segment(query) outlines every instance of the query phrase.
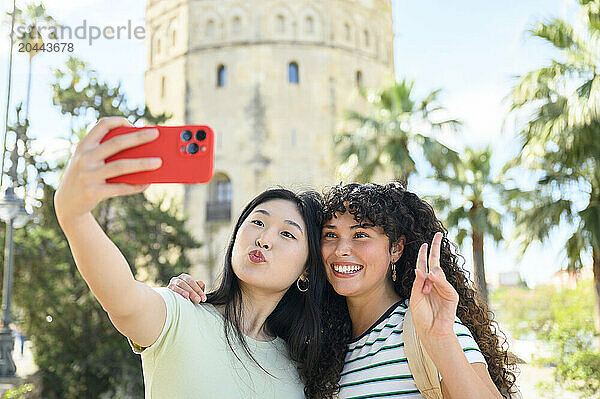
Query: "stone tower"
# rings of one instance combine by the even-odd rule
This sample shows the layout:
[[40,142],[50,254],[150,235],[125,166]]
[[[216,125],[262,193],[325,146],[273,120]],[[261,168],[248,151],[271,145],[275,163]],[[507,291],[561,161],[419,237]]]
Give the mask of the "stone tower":
[[363,110],[365,105],[358,93],[359,86],[376,87],[393,78],[392,0],[147,0],[146,16],[147,66],[145,77],[146,101],[152,111],[166,111],[173,115],[168,124],[209,124],[216,133],[215,176],[209,184],[180,186],[166,185],[160,188],[179,198],[185,214],[189,216],[188,226],[204,245],[189,255],[195,265],[194,276],[211,282],[218,274],[232,226],[245,204],[260,191],[276,185],[297,189],[322,187],[337,182],[332,151],[332,134],[347,109]]

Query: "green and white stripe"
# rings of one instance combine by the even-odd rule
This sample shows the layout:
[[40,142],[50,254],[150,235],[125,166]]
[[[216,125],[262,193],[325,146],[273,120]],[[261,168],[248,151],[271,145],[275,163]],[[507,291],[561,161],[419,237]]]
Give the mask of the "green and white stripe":
[[[404,303],[399,302],[395,304],[366,332],[348,345],[344,368],[341,377],[339,399],[397,398],[422,398],[414,382],[405,355],[402,329],[405,311],[408,307],[408,300]],[[470,363],[479,362],[486,362],[470,332],[457,318],[454,324],[454,329],[465,355]]]

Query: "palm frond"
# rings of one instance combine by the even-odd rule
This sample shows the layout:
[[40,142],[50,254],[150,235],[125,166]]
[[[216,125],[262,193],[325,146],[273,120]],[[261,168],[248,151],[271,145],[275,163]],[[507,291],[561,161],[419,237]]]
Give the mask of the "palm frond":
[[600,250],[600,202],[589,203],[585,209],[579,212],[579,216],[581,217],[583,230],[585,230],[589,235],[591,239],[591,244],[598,250]]
[[583,266],[581,255],[586,246],[582,235],[580,230],[576,230],[571,236],[565,243],[565,251],[569,263],[568,266],[568,270],[573,271],[580,270]]
[[536,240],[542,242],[547,240],[551,231],[560,225],[563,221],[569,223],[573,223],[572,205],[572,201],[564,199],[560,199],[555,201],[550,198],[544,198],[532,208],[528,209],[521,209],[515,212],[515,235],[521,244],[521,253],[524,253],[527,248]]
[[469,220],[469,214],[467,210],[466,210],[464,206],[460,206],[456,208],[449,211],[446,218],[446,222],[448,227],[458,227],[460,222],[464,220]]
[[553,18],[546,22],[538,22],[530,31],[533,35],[544,39],[556,47],[562,50],[568,51],[573,54],[576,54],[576,58],[589,60],[593,59],[593,55],[588,49],[587,43],[583,40],[567,22],[559,18]]

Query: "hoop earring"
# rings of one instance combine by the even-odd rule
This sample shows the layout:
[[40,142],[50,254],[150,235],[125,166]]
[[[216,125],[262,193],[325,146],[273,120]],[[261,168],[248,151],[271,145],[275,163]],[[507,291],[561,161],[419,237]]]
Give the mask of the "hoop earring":
[[[309,287],[309,281],[307,277],[306,280],[301,280],[301,278],[299,277],[296,282],[296,285],[298,289],[300,292],[304,292],[308,291]],[[300,282],[302,281],[304,284],[303,288],[302,286],[301,288]]]
[[395,263],[390,262],[392,273],[392,281],[395,282],[396,280],[396,267]]

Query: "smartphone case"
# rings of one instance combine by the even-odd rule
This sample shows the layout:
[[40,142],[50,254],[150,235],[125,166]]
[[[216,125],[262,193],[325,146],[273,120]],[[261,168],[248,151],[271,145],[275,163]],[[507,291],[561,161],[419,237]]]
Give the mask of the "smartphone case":
[[[134,147],[126,149],[106,159],[106,163],[125,158],[129,159],[134,158],[158,157],[162,158],[162,165],[158,169],[133,173],[106,179],[107,183],[143,184],[154,183],[178,183],[191,184],[208,182],[212,178],[214,165],[214,133],[210,127],[205,125],[188,125],[184,126],[149,126],[141,128],[133,127],[121,127],[111,130],[102,138],[101,143],[119,135],[127,134],[150,128],[158,128],[159,136],[153,141]],[[198,150],[193,153],[194,149]]]

